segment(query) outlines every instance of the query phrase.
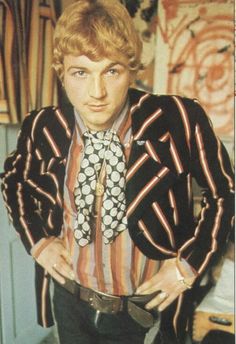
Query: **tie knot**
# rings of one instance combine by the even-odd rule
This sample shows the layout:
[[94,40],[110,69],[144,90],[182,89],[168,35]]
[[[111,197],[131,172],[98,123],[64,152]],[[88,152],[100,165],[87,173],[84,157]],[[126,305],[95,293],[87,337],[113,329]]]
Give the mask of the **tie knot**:
[[112,141],[117,142],[119,142],[119,139],[116,133],[111,129],[109,129],[105,131],[86,131],[84,134],[85,137],[92,141],[92,143],[102,143],[106,145],[112,142]]

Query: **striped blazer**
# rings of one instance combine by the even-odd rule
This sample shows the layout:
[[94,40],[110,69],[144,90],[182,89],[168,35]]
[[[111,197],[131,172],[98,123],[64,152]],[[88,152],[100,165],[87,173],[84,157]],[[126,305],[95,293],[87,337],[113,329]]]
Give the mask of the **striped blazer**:
[[[127,212],[130,236],[138,247],[150,258],[161,260],[182,255],[200,275],[205,270],[218,248],[223,245],[231,228],[233,212],[233,175],[228,155],[224,147],[214,133],[207,117],[197,101],[175,96],[156,96],[130,88],[129,94],[132,123],[132,143],[128,163],[126,195],[127,199]],[[66,162],[74,127],[74,118],[73,113],[62,112],[59,108],[47,107],[38,111],[34,111],[24,120],[18,139],[17,150],[5,161],[5,171],[2,175],[2,192],[9,215],[28,252],[43,237],[60,235],[63,218],[63,190]],[[36,282],[39,323],[49,327],[53,323],[48,290],[49,276],[36,262]],[[195,178],[202,190],[202,209],[197,222],[193,218],[193,206],[192,178]],[[174,313],[181,305],[176,303]]]

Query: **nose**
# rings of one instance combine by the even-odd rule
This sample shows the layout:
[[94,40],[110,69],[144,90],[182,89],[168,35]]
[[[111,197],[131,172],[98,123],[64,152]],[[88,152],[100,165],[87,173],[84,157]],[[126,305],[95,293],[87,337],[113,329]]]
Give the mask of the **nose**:
[[102,76],[94,76],[91,80],[89,86],[89,95],[94,98],[99,99],[103,98],[105,97],[107,92],[106,93],[106,88],[103,78],[102,80]]

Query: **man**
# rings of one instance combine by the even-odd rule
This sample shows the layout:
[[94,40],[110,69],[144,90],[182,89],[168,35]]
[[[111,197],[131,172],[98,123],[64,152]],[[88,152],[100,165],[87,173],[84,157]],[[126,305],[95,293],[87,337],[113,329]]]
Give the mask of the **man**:
[[[54,313],[61,343],[136,343],[151,342],[161,319],[161,327],[155,339],[155,343],[183,343],[183,330],[186,325],[186,313],[180,312],[185,299],[197,276],[203,273],[220,245],[224,244],[231,226],[233,178],[229,160],[225,149],[215,136],[207,118],[197,101],[173,96],[156,96],[129,88],[140,68],[141,44],[130,17],[118,0],[81,0],[67,8],[58,21],[55,32],[54,51],[54,67],[61,81],[70,102],[73,106],[73,113],[50,107],[31,112],[24,121],[18,141],[17,149],[6,161],[2,187],[4,199],[10,216],[27,250],[36,260],[36,282],[39,322],[45,327],[53,324],[48,291],[50,275],[54,281],[55,290],[53,299]],[[192,177],[196,179],[203,191],[203,205],[198,224],[193,220]]]

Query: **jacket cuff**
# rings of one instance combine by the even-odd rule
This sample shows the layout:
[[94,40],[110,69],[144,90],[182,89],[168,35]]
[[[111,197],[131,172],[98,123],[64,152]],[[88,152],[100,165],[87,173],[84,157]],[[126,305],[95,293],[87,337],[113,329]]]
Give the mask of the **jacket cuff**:
[[52,236],[50,237],[41,239],[38,243],[33,246],[30,252],[34,259],[37,260],[37,259],[41,253],[51,242],[55,240],[56,237]]

